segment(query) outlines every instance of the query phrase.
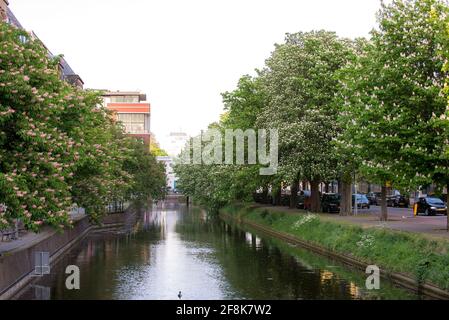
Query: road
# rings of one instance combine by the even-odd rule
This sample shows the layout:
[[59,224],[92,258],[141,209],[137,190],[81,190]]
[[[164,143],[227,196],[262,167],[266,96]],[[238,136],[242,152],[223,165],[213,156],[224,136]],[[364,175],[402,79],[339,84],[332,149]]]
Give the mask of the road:
[[[358,214],[354,216],[341,216],[338,214],[332,214],[324,213],[319,215],[325,219],[342,223],[349,223],[359,225],[363,227],[383,227],[395,230],[419,233],[432,238],[445,238],[449,240],[449,233],[447,230],[447,218],[445,215],[431,216],[413,216],[413,208],[396,208],[388,207],[389,218],[387,222],[380,222],[380,206],[372,206],[368,209],[358,210]],[[263,205],[259,205],[256,206],[269,208],[272,210],[284,212],[292,214],[304,214],[304,210],[291,209],[284,207],[276,207]]]
[[447,223],[447,218],[445,215],[429,216],[419,215],[421,216],[413,216],[413,208],[396,208],[388,207],[388,213],[389,217],[388,222],[382,224],[379,220],[380,212],[381,211],[379,206],[373,206],[369,209],[358,210],[357,216],[349,217],[341,217],[337,215],[326,215],[327,217],[338,220],[342,219],[367,226],[378,226],[382,225],[392,229],[406,231],[417,232],[435,236],[449,238],[449,234],[446,229]]

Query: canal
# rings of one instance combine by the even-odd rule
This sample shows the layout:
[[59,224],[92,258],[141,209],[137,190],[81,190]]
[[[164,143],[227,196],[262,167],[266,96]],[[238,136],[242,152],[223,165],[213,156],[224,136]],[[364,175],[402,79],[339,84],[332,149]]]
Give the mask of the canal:
[[[247,229],[227,223],[215,217],[211,217],[197,209],[191,209],[172,203],[165,203],[148,210],[140,216],[134,232],[127,235],[93,234],[84,239],[61,259],[51,270],[51,274],[38,279],[24,289],[17,299],[178,299],[178,292],[182,291],[182,299],[188,300],[231,299],[413,299],[420,298],[385,281],[381,282],[381,289],[376,291],[365,290],[365,274],[347,268],[335,262]],[[80,290],[67,290],[65,284],[66,276],[65,269],[69,264],[80,267]]]

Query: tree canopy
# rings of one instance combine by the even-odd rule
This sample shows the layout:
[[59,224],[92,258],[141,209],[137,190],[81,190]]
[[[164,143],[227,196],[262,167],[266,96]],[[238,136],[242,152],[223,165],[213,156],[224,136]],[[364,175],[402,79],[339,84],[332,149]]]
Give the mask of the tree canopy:
[[[0,229],[6,227],[17,219],[21,219],[27,228],[37,230],[44,224],[61,229],[71,224],[69,211],[73,204],[84,207],[94,221],[103,215],[108,201],[128,199],[132,196],[143,197],[160,196],[160,190],[165,184],[165,180],[161,183],[162,168],[150,158],[139,164],[143,170],[137,170],[128,163],[138,157],[149,158],[141,148],[136,148],[134,141],[125,135],[122,128],[114,122],[108,111],[101,106],[100,93],[77,89],[62,81],[58,66],[61,57],[50,57],[48,51],[39,40],[32,39],[28,33],[1,22],[0,27],[0,203],[4,208],[0,214]],[[152,184],[151,188],[141,189],[144,184]]]

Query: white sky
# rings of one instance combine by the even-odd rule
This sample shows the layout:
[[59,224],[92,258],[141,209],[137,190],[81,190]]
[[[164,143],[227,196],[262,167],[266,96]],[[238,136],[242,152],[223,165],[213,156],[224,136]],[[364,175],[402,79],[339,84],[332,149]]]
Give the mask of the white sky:
[[234,88],[241,75],[254,73],[254,68],[261,68],[276,44],[283,41],[285,33],[321,29],[336,31],[340,36],[351,37],[368,36],[369,31],[375,27],[375,14],[380,8],[380,0],[143,0],[10,0],[10,7],[25,28],[34,31],[54,54],[64,54],[70,65],[84,80],[86,88],[118,90],[140,90],[146,93],[152,106],[151,129],[163,145],[167,134],[181,129],[189,134],[196,134],[210,123],[217,120],[223,109],[220,93]]

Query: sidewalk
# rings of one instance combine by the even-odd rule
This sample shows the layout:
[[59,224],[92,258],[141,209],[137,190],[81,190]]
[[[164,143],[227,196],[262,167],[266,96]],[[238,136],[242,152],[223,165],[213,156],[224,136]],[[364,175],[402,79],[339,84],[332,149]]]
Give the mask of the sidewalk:
[[[374,227],[385,227],[394,230],[416,233],[421,234],[430,238],[441,238],[449,240],[449,233],[446,229],[447,220],[447,216],[413,216],[413,209],[392,208],[388,208],[389,216],[388,222],[381,222],[379,219],[379,207],[372,207],[371,209],[365,210],[359,210],[359,214],[356,216],[341,216],[337,214],[318,214],[324,220],[342,223],[347,223],[361,226],[365,228]],[[290,209],[287,207],[276,207],[258,204],[254,204],[254,207],[266,208],[272,211],[284,212],[290,214],[304,214],[305,210],[294,209]]]
[[[40,233],[27,232],[18,239],[10,241],[0,241],[0,257],[11,253],[18,250],[21,250],[34,245],[38,243],[47,238],[56,232],[55,230],[49,227],[44,227]],[[80,220],[86,216],[82,213],[76,213],[71,214],[71,218],[74,222]]]
[[44,239],[51,235],[52,231],[51,229],[46,229],[37,234],[29,232],[22,236],[17,240],[8,241],[0,242],[0,256],[4,256],[17,250],[23,249],[27,247],[38,243]]

